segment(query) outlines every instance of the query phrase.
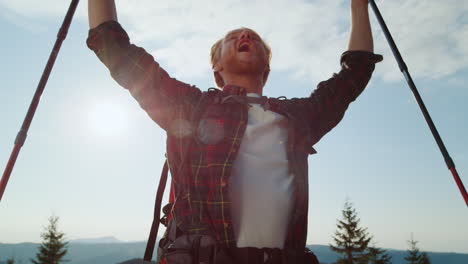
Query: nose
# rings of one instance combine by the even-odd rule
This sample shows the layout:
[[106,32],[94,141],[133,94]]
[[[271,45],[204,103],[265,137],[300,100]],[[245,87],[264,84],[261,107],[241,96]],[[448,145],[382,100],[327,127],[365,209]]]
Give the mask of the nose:
[[246,39],[251,39],[251,34],[248,30],[244,30],[241,32],[240,39],[241,39],[248,38]]

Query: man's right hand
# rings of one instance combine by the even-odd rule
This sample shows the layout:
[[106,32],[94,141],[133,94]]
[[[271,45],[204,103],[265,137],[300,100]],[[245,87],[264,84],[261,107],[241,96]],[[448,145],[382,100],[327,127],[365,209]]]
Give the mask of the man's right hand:
[[104,22],[112,20],[117,21],[117,15],[116,8],[114,0],[88,0],[88,11],[89,25],[91,29],[96,27]]

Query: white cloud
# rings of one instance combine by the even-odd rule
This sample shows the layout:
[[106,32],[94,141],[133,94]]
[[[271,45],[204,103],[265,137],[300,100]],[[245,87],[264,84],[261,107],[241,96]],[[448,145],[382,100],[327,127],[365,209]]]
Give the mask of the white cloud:
[[164,42],[164,47],[156,49],[153,53],[157,59],[162,60],[174,70],[173,74],[179,78],[198,76],[210,74],[209,55],[209,49],[214,42],[225,34],[229,30],[243,26],[252,28],[260,33],[272,47],[273,51],[272,70],[281,70],[294,72],[297,77],[317,80],[331,76],[331,71],[338,69],[339,56],[346,46],[347,38],[344,34],[343,23],[349,16],[347,9],[338,1],[319,0],[306,2],[302,0],[287,1],[281,0],[272,0],[242,1],[234,0],[220,1],[200,0],[195,4],[190,1],[179,1],[169,7],[167,3],[163,2],[153,3],[149,0],[140,0],[138,4],[127,2],[119,2],[120,13],[136,42],[148,42],[152,40],[158,42]]
[[[339,56],[346,49],[349,33],[349,0],[332,1],[328,0],[228,0],[221,1],[209,0],[194,1],[190,0],[166,1],[137,0],[117,0],[119,17],[135,43],[140,43],[156,57],[162,64],[167,65],[174,76],[181,79],[195,77],[210,76],[209,49],[213,43],[229,30],[243,26],[255,29],[269,42],[273,50],[272,70],[292,72],[296,78],[302,78],[315,82],[330,77],[332,72],[339,70]],[[468,63],[468,2],[464,0],[390,0],[377,3],[414,78],[430,78],[437,79],[448,77],[467,67]],[[0,6],[28,18],[41,18],[51,16],[63,16],[69,2],[61,0],[42,0],[41,5],[31,6],[31,0],[0,0]],[[377,68],[376,74],[389,82],[403,78],[400,72],[377,22],[371,13],[373,25],[376,52],[384,55],[385,59]],[[86,1],[82,1],[77,17],[86,18]]]
[[209,48],[212,43],[209,39],[194,35],[186,38],[176,38],[170,45],[157,49],[152,53],[159,60],[163,61],[173,70],[170,74],[177,78],[194,78],[208,74],[210,73],[209,52]]
[[[39,1],[27,0],[0,0],[0,16],[21,27],[26,29],[35,34],[39,34],[47,30],[46,23],[49,20],[57,21],[57,30],[60,25],[58,23],[62,23],[64,17],[70,5],[71,1],[57,0],[43,0]],[[87,16],[86,11],[86,7],[84,4],[87,0],[82,0],[79,4],[74,16],[76,18],[84,18]]]
[[[417,78],[425,78],[438,79],[450,76],[458,71],[466,68],[468,64],[468,48],[466,44],[468,40],[468,27],[467,23],[468,7],[468,2],[461,0],[438,1],[434,0],[421,0],[401,1],[383,1],[379,7],[407,65],[411,74]],[[394,58],[377,23],[373,26],[379,28],[379,32],[376,36],[376,50],[382,50],[386,60],[380,66],[384,80],[394,80],[402,78]]]
[[[21,16],[28,18],[41,19],[55,17],[64,17],[67,10],[70,5],[71,1],[69,0],[44,0],[40,1],[30,0],[0,0],[0,6],[5,13],[14,13]],[[84,17],[86,13],[85,5],[87,1],[85,0],[79,1],[78,10],[76,13],[77,16]]]

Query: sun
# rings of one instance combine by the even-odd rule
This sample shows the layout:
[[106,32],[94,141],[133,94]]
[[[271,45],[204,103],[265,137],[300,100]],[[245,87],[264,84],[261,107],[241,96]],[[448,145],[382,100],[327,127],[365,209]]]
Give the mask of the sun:
[[125,106],[121,103],[113,101],[102,101],[100,102],[94,102],[90,105],[88,109],[87,122],[88,129],[92,135],[99,137],[114,138],[118,138],[122,137],[126,135],[129,129],[129,113]]

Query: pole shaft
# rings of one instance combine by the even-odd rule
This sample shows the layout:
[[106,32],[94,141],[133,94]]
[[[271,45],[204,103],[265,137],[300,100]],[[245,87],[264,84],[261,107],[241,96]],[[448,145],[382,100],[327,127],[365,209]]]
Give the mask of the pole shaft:
[[16,138],[14,147],[7,165],[4,171],[0,184],[0,201],[1,201],[12,171],[13,169],[20,151],[26,139],[29,128],[31,124],[42,95],[62,44],[66,36],[74,14],[76,10],[79,0],[72,0],[61,27],[58,33],[57,38],[42,75],[23,123],[19,132]]
[[455,168],[451,168],[450,170],[456,183],[460,190],[464,199],[467,203],[468,205],[468,195],[466,190],[460,178],[456,169]]
[[15,144],[13,149],[6,167],[4,173],[0,182],[0,200],[1,200],[12,171],[17,158],[21,147],[19,144]]
[[382,16],[374,0],[369,0],[369,4],[370,4],[381,27],[386,38],[402,72],[409,86],[412,91],[419,106],[428,125],[439,148],[443,156],[445,161],[448,168],[452,173],[458,187],[467,206],[468,206],[468,195],[466,190],[459,176],[454,163],[448,152],[428,111],[420,95],[412,78],[404,61]]

